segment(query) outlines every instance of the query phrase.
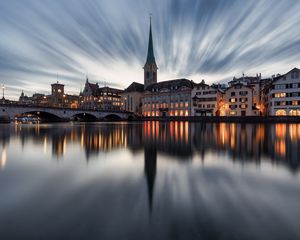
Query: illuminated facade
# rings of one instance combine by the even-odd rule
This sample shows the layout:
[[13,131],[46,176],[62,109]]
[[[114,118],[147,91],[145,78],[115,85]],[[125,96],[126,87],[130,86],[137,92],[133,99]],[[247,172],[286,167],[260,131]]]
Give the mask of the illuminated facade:
[[191,80],[185,79],[175,79],[177,80],[172,80],[160,82],[152,85],[148,86],[144,94],[143,103],[143,110],[144,116],[149,117],[157,117],[180,116],[191,116],[191,92],[195,84]]
[[300,116],[300,71],[297,67],[285,74],[273,78],[272,82],[265,88],[264,93],[265,105],[266,111],[266,115],[277,116]]
[[253,87],[249,85],[245,85],[242,83],[238,83],[236,84],[231,86],[227,89],[226,90],[223,96],[223,99],[222,106],[220,106],[220,116],[237,116],[241,117],[248,116],[259,116],[260,112],[258,108],[254,105],[253,97],[254,95],[254,91],[255,91]]
[[80,93],[80,108],[84,109],[95,110],[120,110],[121,108],[122,103],[121,99],[121,95],[123,92],[123,90],[112,88],[106,86],[100,88],[98,84],[96,83],[97,84],[90,83],[87,78],[86,81],[85,86],[83,92]]

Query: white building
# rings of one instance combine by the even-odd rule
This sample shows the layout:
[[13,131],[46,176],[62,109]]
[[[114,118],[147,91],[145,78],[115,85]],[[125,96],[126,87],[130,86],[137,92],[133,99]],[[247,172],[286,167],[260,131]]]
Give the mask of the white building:
[[297,67],[285,74],[275,77],[271,83],[266,87],[264,91],[265,97],[265,101],[266,115],[273,116],[300,116],[300,71]]
[[218,85],[214,85],[210,86],[203,81],[201,83],[195,84],[194,83],[194,87],[191,92],[192,106],[191,116],[218,116],[220,112],[219,110],[221,101],[222,99],[223,92],[219,89]]

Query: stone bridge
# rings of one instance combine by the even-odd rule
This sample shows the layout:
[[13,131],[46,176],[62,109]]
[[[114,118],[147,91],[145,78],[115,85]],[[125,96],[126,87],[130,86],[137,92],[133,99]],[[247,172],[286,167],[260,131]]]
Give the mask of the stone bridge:
[[84,120],[131,120],[135,118],[135,116],[133,113],[119,110],[120,111],[107,110],[99,111],[80,109],[58,108],[47,107],[37,106],[15,105],[2,104],[0,107],[0,119],[7,119],[14,120],[15,117],[25,114],[32,114],[38,116],[43,119],[48,120],[55,120],[68,121],[76,119],[76,118]]

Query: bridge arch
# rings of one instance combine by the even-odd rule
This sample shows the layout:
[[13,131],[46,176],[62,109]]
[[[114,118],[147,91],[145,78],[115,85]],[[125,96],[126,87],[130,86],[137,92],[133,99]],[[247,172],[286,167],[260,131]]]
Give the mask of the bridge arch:
[[46,111],[42,111],[36,110],[32,111],[28,110],[29,111],[21,111],[17,113],[13,116],[13,118],[21,116],[29,115],[30,114],[38,117],[43,120],[54,121],[58,121],[62,119],[61,117],[53,113]]
[[113,113],[109,113],[111,114],[108,114],[104,116],[103,120],[116,121],[122,120],[122,117],[120,115]]
[[94,115],[94,114],[83,112],[79,112],[81,113],[77,113],[73,115],[72,115],[71,119],[77,121],[94,121],[98,120],[97,116]]

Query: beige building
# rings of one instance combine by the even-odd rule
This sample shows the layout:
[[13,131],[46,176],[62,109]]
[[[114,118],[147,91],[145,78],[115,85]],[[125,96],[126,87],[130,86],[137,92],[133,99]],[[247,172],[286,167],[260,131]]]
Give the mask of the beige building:
[[297,68],[295,68],[283,75],[279,75],[273,78],[272,82],[264,88],[265,101],[266,115],[273,116],[300,116],[300,70]]
[[227,89],[226,90],[223,96],[223,100],[220,104],[220,116],[259,116],[260,112],[258,108],[254,106],[253,95],[254,97],[254,91],[255,91],[253,87],[249,85],[245,85],[241,83],[237,83],[237,84],[231,86]]
[[203,81],[201,83],[195,84],[191,92],[192,105],[191,108],[192,108],[191,115],[194,116],[219,116],[220,112],[219,109],[222,102],[223,91],[220,89],[218,85],[214,85],[210,86]]

